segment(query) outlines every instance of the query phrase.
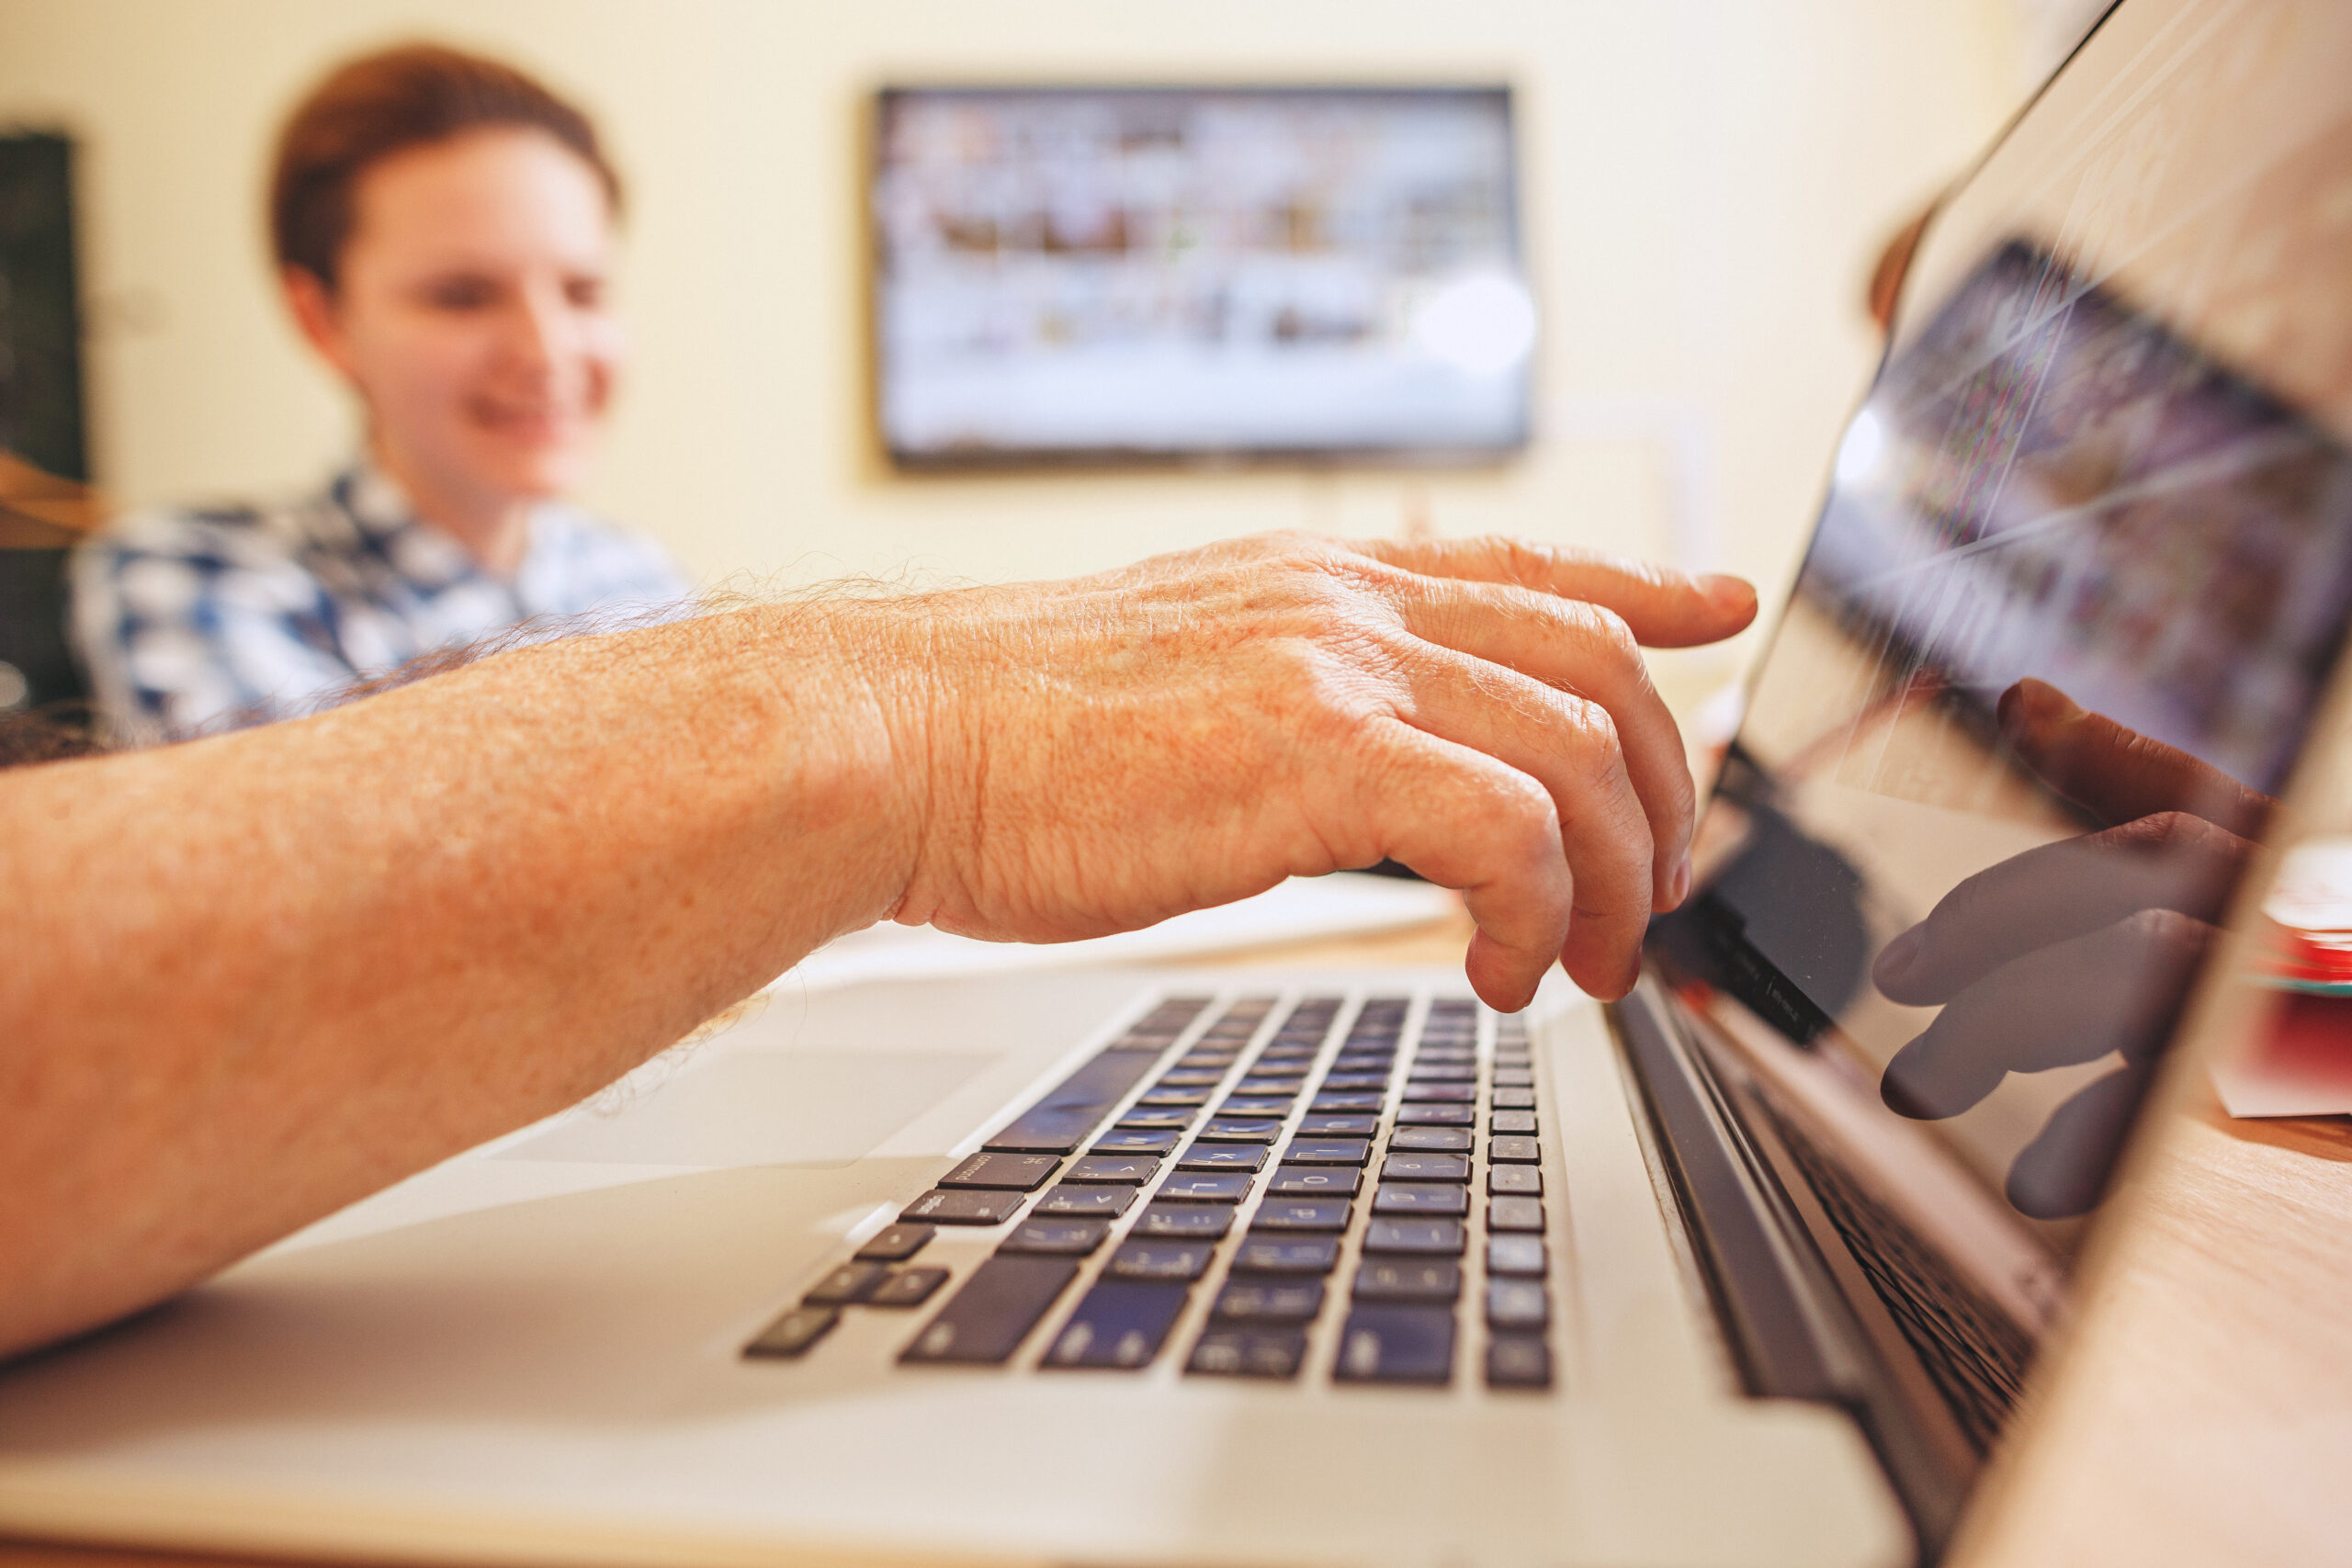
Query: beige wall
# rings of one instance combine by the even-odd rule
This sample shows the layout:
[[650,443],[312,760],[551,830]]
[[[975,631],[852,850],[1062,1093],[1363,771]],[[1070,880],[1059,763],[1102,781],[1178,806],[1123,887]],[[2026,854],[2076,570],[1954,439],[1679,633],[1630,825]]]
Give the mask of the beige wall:
[[[634,380],[591,502],[662,538],[703,578],[902,570],[987,579],[1067,572],[1224,534],[1296,525],[1388,533],[1416,512],[1445,534],[1495,529],[1674,555],[1779,581],[1808,523],[1829,442],[1875,351],[1857,300],[1875,245],[1985,140],[2016,102],[2020,31],[2005,0],[1197,0],[1177,6],[1123,0],[0,0],[0,118],[66,126],[83,137],[97,467],[125,502],[270,493],[314,482],[352,442],[348,410],[296,344],[266,284],[258,216],[264,154],[277,118],[321,67],[360,46],[427,32],[508,54],[582,96],[603,118],[635,188],[625,296],[637,345]],[[863,351],[860,215],[861,106],[880,81],[944,79],[1509,79],[1521,87],[1529,257],[1546,313],[1536,447],[1505,468],[1465,472],[1347,469],[956,479],[893,478],[871,451]],[[1679,666],[1685,686],[1721,676],[1720,656]]]

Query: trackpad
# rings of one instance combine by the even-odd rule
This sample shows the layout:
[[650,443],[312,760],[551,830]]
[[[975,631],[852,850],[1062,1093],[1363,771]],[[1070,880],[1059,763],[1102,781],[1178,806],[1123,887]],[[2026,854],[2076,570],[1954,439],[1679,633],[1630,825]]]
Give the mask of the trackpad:
[[618,1098],[600,1097],[556,1125],[501,1151],[497,1158],[702,1167],[768,1166],[835,1167],[857,1161],[996,1061],[986,1053],[792,1050],[713,1052],[657,1086],[624,1086]]

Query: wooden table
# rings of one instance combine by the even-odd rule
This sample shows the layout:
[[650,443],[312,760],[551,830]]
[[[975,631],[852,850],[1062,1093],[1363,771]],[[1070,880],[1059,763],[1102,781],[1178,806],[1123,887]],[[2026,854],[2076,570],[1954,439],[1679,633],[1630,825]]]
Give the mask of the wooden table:
[[[2077,1350],[2031,1402],[2005,1472],[1987,1493],[1960,1556],[1971,1567],[2352,1562],[2352,1119],[2234,1122],[2208,1102],[2165,1127],[2129,1235],[2076,1322]],[[1388,936],[1291,945],[1215,961],[1221,966],[1366,968],[1458,961],[1470,933],[1466,919]],[[226,1560],[0,1542],[0,1568],[218,1568]]]

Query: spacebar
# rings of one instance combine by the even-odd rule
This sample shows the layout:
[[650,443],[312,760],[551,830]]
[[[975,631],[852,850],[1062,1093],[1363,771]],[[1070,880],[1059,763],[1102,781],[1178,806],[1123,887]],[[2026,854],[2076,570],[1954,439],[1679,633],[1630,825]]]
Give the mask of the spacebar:
[[1097,1055],[991,1138],[984,1145],[991,1151],[1047,1154],[1073,1153],[1109,1111],[1150,1071],[1158,1060],[1159,1052],[1112,1049]]

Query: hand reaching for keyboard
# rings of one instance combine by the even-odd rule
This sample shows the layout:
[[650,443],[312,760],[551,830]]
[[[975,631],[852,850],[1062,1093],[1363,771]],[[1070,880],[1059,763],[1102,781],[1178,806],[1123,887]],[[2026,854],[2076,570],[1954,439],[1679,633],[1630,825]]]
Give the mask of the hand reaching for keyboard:
[[0,818],[28,825],[0,859],[0,1033],[14,1077],[0,1103],[0,1357],[137,1308],[393,1180],[580,1100],[840,934],[888,915],[989,937],[1045,941],[1103,933],[1259,891],[1287,876],[1397,859],[1464,890],[1481,927],[1469,971],[1487,998],[1520,1007],[1555,958],[1596,992],[1626,987],[1648,911],[1683,891],[1692,792],[1678,738],[1634,647],[1727,637],[1754,615],[1747,586],[1507,543],[1360,547],[1292,536],[1238,541],[1077,581],[879,598],[821,596],[486,655],[304,719],[163,749],[0,773]]
[[1687,889],[1693,790],[1678,730],[1643,668],[1637,645],[1682,646],[1729,637],[1753,618],[1756,597],[1747,583],[1498,540],[1399,546],[1281,536],[1238,540],[1082,580],[922,596],[873,606],[888,637],[875,671],[902,752],[925,758],[918,857],[895,918],[983,937],[1049,942],[1110,932],[1260,891],[1284,878],[1397,860],[1465,895],[1479,929],[1467,965],[1475,986],[1495,1006],[1521,1007],[1555,958],[1587,990],[1611,997],[1629,988],[1650,910],[1675,906]]
[[2029,851],[1962,881],[1921,921],[1888,942],[1872,965],[1878,988],[1896,1003],[1943,1008],[1933,1022],[1888,1063],[1880,1089],[1886,1104],[1906,1116],[1951,1117],[1980,1102],[2010,1072],[2035,1072],[2120,1055],[2122,1064],[2064,1101],[2011,1166],[2007,1196],[2021,1212],[2047,1218],[2084,1213],[2092,1205],[2237,879],[2274,804],[2192,756],[2085,711],[2054,688],[2029,679],[2006,691],[1997,708],[2001,732],[2021,762],[2109,827]]

